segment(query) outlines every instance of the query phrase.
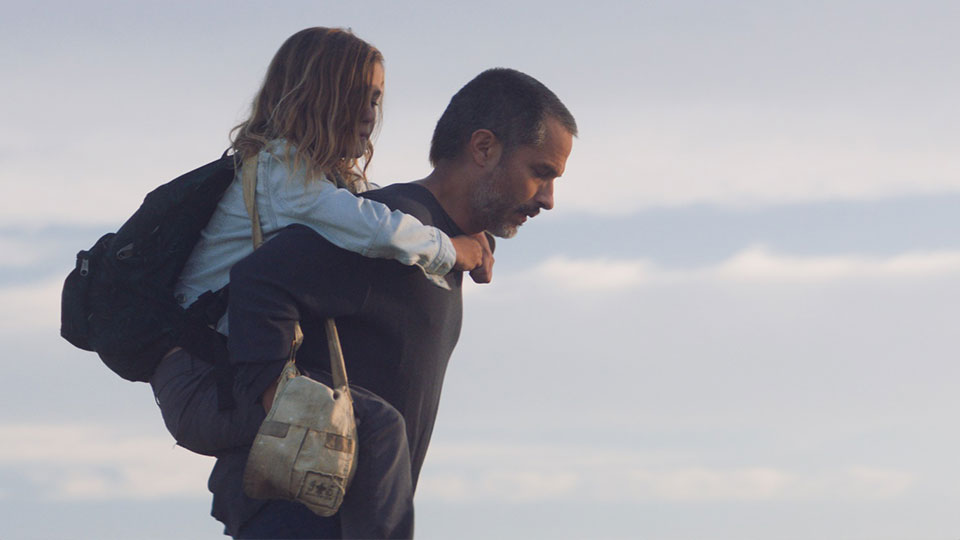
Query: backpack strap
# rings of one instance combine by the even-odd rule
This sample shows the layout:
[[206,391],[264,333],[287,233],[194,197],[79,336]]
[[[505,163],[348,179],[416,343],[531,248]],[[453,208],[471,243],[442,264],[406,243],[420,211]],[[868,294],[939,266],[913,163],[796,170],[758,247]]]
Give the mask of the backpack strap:
[[236,403],[233,393],[233,367],[229,362],[227,350],[226,337],[215,329],[218,322],[225,312],[228,300],[229,286],[225,286],[216,292],[210,291],[203,293],[185,312],[186,321],[178,339],[178,345],[187,351],[196,358],[209,363],[213,366],[217,388],[218,410],[229,410],[234,408]]

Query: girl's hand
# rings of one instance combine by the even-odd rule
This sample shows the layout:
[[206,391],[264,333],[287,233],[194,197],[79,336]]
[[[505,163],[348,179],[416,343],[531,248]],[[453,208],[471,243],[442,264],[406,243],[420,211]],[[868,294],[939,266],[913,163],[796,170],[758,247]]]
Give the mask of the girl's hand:
[[482,265],[484,257],[484,252],[483,247],[476,235],[471,236],[463,235],[451,238],[453,244],[456,251],[456,261],[453,269],[461,271],[472,271]]
[[481,264],[470,271],[470,275],[474,282],[481,284],[484,283],[490,283],[492,280],[492,272],[494,261],[493,250],[486,233],[480,233],[473,236],[481,246],[483,251],[483,256]]

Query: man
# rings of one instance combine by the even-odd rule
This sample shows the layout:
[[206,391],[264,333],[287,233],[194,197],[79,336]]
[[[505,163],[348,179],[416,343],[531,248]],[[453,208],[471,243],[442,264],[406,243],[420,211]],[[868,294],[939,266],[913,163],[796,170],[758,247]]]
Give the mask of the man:
[[[387,418],[376,437],[360,435],[360,467],[339,514],[352,525],[341,530],[339,517],[321,518],[295,502],[249,500],[239,490],[247,447],[220,456],[209,483],[214,495],[213,515],[226,524],[228,533],[243,537],[308,537],[350,535],[402,536],[412,534],[412,501],[409,516],[346,516],[351,497],[411,498],[431,437],[447,363],[459,336],[462,315],[461,272],[445,275],[445,287],[437,287],[418,270],[385,259],[369,259],[337,248],[309,229],[294,226],[284,231],[232,269],[229,319],[231,360],[238,366],[237,383],[241,394],[270,400],[269,391],[290,351],[296,323],[302,327],[306,339],[297,355],[298,368],[314,375],[329,368],[323,322],[328,316],[336,318],[350,381],[360,396],[357,412],[361,431],[370,429],[367,418]],[[485,231],[509,239],[526,220],[553,207],[553,182],[563,173],[577,127],[572,115],[548,88],[525,74],[509,69],[491,69],[477,76],[454,96],[435,128],[429,157],[435,169],[424,179],[363,194],[409,214],[454,236]],[[383,529],[364,530],[355,526],[364,521],[389,521]],[[376,461],[385,473],[363,475],[362,467]],[[398,447],[390,437],[391,426],[400,430]],[[388,487],[378,484],[383,475],[392,478]],[[399,412],[402,417],[390,418],[389,411]]]

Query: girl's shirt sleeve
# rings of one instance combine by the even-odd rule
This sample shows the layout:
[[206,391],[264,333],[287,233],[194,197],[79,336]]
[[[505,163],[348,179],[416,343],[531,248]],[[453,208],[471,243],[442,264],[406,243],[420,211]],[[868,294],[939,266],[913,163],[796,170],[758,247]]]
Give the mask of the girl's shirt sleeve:
[[295,223],[307,225],[336,246],[368,257],[392,259],[406,265],[416,265],[431,275],[444,275],[454,268],[456,253],[450,238],[437,228],[423,224],[413,216],[394,210],[379,202],[359,197],[324,180],[307,182],[301,177],[289,177],[285,165],[268,154],[261,153],[258,174],[257,198],[270,204],[257,204],[266,229],[276,231]]

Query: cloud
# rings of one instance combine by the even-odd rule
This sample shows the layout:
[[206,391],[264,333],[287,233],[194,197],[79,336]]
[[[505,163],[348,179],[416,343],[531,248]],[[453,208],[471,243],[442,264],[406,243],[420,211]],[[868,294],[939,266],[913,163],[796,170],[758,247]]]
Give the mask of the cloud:
[[871,257],[851,255],[827,256],[799,256],[776,253],[763,246],[749,247],[714,265],[695,268],[668,268],[645,259],[620,260],[607,258],[577,259],[566,257],[553,257],[517,277],[522,280],[546,281],[567,290],[586,292],[618,291],[639,286],[697,282],[736,282],[798,284],[869,278],[888,279],[913,279],[960,273],[960,252],[952,251],[913,252],[887,257]]
[[[850,255],[824,256],[801,256],[778,253],[763,246],[751,246],[714,265],[694,268],[670,268],[646,259],[625,259],[603,258],[579,259],[562,256],[551,257],[533,268],[513,275],[498,275],[498,283],[547,283],[567,291],[599,293],[620,291],[637,287],[692,282],[718,283],[731,282],[797,284],[868,278],[887,279],[914,279],[960,273],[960,251],[911,252],[888,257],[873,257]],[[14,335],[39,328],[55,328],[59,325],[60,297],[64,278],[59,276],[54,279],[25,286],[0,288],[0,305],[18,316],[8,318],[0,332]],[[464,289],[466,294],[481,296],[482,288],[469,285]]]
[[88,500],[151,499],[167,497],[207,498],[206,481],[213,460],[175,447],[170,437],[130,434],[120,429],[86,425],[0,425],[0,439],[5,443],[0,448],[0,469],[19,478],[27,487],[24,491],[42,499],[69,500]]
[[952,134],[931,137],[941,122],[931,114],[917,121],[929,127],[895,131],[871,124],[900,117],[901,111],[846,112],[825,107],[792,111],[772,105],[708,102],[663,105],[659,108],[639,106],[619,117],[584,117],[566,172],[557,185],[557,207],[589,213],[628,213],[651,207],[673,207],[700,204],[729,207],[745,207],[830,201],[856,201],[960,191],[960,164]]
[[19,335],[25,331],[33,331],[39,329],[59,328],[60,298],[63,285],[63,276],[55,279],[26,286],[0,288],[0,304],[8,315],[16,315],[6,317],[0,331],[0,335]]
[[916,278],[960,272],[960,252],[946,251],[907,253],[885,258],[852,256],[824,256],[804,257],[775,254],[760,245],[743,250],[718,266],[707,271],[712,277],[734,280],[819,281],[829,280],[864,278]]
[[657,279],[658,275],[661,271],[652,263],[644,260],[622,261],[607,259],[582,260],[570,259],[563,257],[553,257],[541,264],[537,270],[555,282],[570,284],[581,290],[606,290],[627,288]]
[[915,482],[914,475],[897,469],[874,468],[855,465],[804,471],[772,466],[704,466],[691,456],[659,455],[585,447],[536,445],[448,444],[437,443],[431,450],[431,459],[420,486],[421,497],[452,502],[499,501],[521,502],[566,501],[595,502],[678,502],[682,503],[752,501],[855,501],[893,499],[905,494]]
[[[538,444],[460,443],[437,443],[431,449],[431,456],[419,489],[422,498],[451,502],[506,501],[513,503],[549,501],[584,501],[603,502],[646,501],[696,502],[705,501],[825,500],[869,500],[897,498],[916,482],[911,474],[894,469],[872,468],[857,465],[807,472],[769,466],[711,467],[696,463],[696,456],[677,453],[613,450],[600,447]],[[213,460],[173,446],[170,437],[130,433],[120,429],[94,425],[50,424],[41,425],[9,424],[1,426],[0,470],[26,484],[22,489],[7,489],[0,499],[18,491],[43,500],[105,500],[209,497],[205,484]]]
[[12,235],[0,233],[0,253],[5,254],[0,262],[0,269],[23,269],[39,262],[46,256],[48,256],[47,250],[42,249],[34,243],[26,241]]
[[721,501],[812,500],[872,500],[896,498],[907,491],[914,481],[913,476],[907,472],[891,469],[877,469],[855,466],[807,473],[768,467],[747,467],[724,470],[715,468],[693,467],[665,471],[629,470],[626,476],[631,487],[624,489],[626,495],[641,500],[662,500],[684,502]]

